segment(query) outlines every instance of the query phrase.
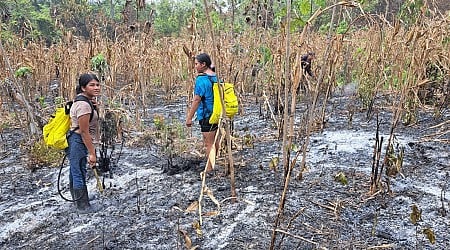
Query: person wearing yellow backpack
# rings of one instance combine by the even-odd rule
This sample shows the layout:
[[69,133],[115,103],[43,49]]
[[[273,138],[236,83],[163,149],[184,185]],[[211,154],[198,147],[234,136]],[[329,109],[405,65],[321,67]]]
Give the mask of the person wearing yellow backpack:
[[[212,82],[217,82],[216,72],[214,72],[211,59],[209,55],[205,53],[201,53],[195,57],[194,66],[198,74],[195,81],[194,93],[194,97],[186,118],[186,126],[191,128],[195,112],[196,113],[202,133],[206,156],[207,160],[212,149],[214,149],[216,153],[219,147],[218,142],[214,145],[215,138],[218,127],[218,124],[209,124],[209,119],[212,113],[214,100]],[[208,164],[205,171],[209,172],[213,170],[212,165],[208,160]]]
[[97,161],[95,149],[95,144],[98,140],[98,128],[99,124],[98,113],[95,107],[97,105],[94,99],[100,94],[100,84],[96,74],[87,73],[80,76],[76,90],[77,96],[70,109],[71,126],[67,136],[69,146],[67,150],[70,166],[69,183],[73,200],[75,201],[76,207],[80,212],[95,212],[89,202],[89,198],[86,183],[87,165],[88,163],[92,169]]

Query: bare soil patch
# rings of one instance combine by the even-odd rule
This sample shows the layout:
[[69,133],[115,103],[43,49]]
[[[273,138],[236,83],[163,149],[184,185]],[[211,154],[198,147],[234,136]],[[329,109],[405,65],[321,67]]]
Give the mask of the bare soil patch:
[[[106,192],[99,194],[93,176],[89,177],[89,192],[96,196],[92,202],[103,209],[94,214],[77,214],[73,205],[65,201],[58,195],[56,185],[58,170],[54,168],[42,168],[31,171],[24,166],[23,153],[16,147],[21,138],[20,130],[3,131],[1,145],[0,172],[1,189],[0,194],[0,249],[184,249],[196,246],[200,249],[268,249],[284,181],[282,166],[272,170],[269,163],[274,157],[282,155],[281,144],[271,120],[260,114],[258,105],[248,103],[243,116],[237,116],[234,125],[235,138],[251,137],[251,143],[241,143],[234,151],[238,202],[232,203],[229,179],[223,176],[224,159],[220,159],[213,175],[207,177],[207,185],[214,199],[206,195],[203,200],[203,224],[200,232],[196,226],[199,220],[198,212],[190,206],[198,200],[201,184],[199,173],[202,169],[201,159],[193,155],[174,158],[174,165],[180,167],[170,173],[166,170],[167,160],[153,144],[138,148],[125,144],[119,163],[111,176],[105,177]],[[369,189],[376,124],[376,119],[367,120],[366,111],[356,111],[350,124],[347,107],[354,101],[347,96],[335,96],[330,101],[325,131],[315,133],[311,139],[307,160],[308,168],[301,180],[296,179],[299,169],[294,169],[294,177],[290,183],[287,200],[277,238],[276,249],[364,249],[373,248],[396,249],[445,249],[450,243],[449,196],[450,149],[448,144],[422,140],[424,135],[432,133],[429,127],[449,120],[448,111],[439,119],[434,119],[430,113],[420,113],[418,125],[398,127],[395,132],[398,145],[406,150],[401,174],[383,181],[391,189],[369,196]],[[151,112],[169,114],[182,122],[184,118],[184,104],[172,104],[164,107],[150,108]],[[380,133],[387,138],[390,127],[391,114],[389,109],[379,106],[378,111],[382,120]],[[421,210],[421,219],[415,226],[411,220],[413,204]],[[195,126],[192,139],[196,143],[202,142]],[[338,175],[346,176],[347,184],[336,180]],[[126,141],[140,134],[132,133],[126,135]],[[435,236],[434,245],[427,237]]]

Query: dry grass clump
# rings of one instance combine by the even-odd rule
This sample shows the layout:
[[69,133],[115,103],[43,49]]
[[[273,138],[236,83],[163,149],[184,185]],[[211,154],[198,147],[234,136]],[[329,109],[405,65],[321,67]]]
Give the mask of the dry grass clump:
[[62,161],[64,155],[64,151],[51,148],[47,146],[43,140],[39,140],[35,142],[30,142],[31,144],[24,145],[28,151],[28,158],[26,162],[26,165],[29,169],[34,170],[38,168],[47,167],[59,167]]

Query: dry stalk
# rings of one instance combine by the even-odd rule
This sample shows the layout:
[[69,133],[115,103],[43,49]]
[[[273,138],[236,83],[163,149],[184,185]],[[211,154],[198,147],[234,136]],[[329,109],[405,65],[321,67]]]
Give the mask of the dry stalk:
[[317,202],[315,201],[309,201],[316,205],[321,207],[332,211],[335,216],[337,216],[339,212],[340,208],[341,210],[342,205],[340,205],[340,202],[335,203],[329,202],[332,206],[325,205]]
[[[234,162],[232,154],[232,150],[231,145],[232,147],[231,136],[231,121],[228,119],[222,119],[224,123],[225,127],[225,138],[227,143],[228,163],[227,173],[230,177],[231,194],[232,198],[237,196],[236,191],[235,177]],[[212,42],[215,48],[212,52],[214,59],[215,57],[220,67],[220,61],[221,63],[220,57],[224,55],[215,49],[220,49],[219,43],[220,39],[217,38],[220,37],[220,34],[216,37],[214,33],[214,27],[213,29],[211,18],[209,14],[209,10],[208,5],[206,0],[204,0],[204,5],[210,32]],[[222,108],[222,113],[224,117],[226,113],[225,110],[225,105],[223,97],[224,93],[223,86],[219,84],[219,91],[221,100]],[[216,68],[217,76],[220,80],[219,70]],[[216,134],[215,142],[217,139],[217,132]]]
[[[300,216],[306,208],[302,208],[296,212],[297,213],[293,215],[295,216],[292,216],[287,225],[285,229],[287,230],[290,229],[292,224],[298,216]],[[285,235],[283,233],[283,235],[278,246],[278,249],[281,249],[281,243],[283,242],[284,238]]]
[[[289,151],[288,146],[291,146],[288,143],[291,139],[287,134],[289,128],[287,122],[288,116],[288,112],[284,112],[283,123],[283,155],[284,177],[284,188],[282,193],[277,211],[277,215],[274,222],[272,234],[271,239],[270,250],[274,250],[276,238],[281,217],[282,212],[283,213],[291,172],[290,170],[292,169],[289,165]],[[285,73],[284,77],[284,103],[285,103],[284,107],[288,108],[288,82],[290,69],[289,68],[289,64],[290,52],[289,48],[290,38],[290,27],[291,3],[289,0],[287,3],[287,14],[286,18],[287,22],[287,28],[284,32],[287,34],[286,43]]]
[[275,229],[275,231],[289,236],[294,238],[299,239],[306,242],[310,243],[317,246],[318,244],[318,243],[308,239],[302,237],[297,235],[295,235],[280,229]]
[[383,140],[383,137],[380,137],[379,133],[380,121],[377,114],[377,126],[376,130],[375,141],[374,150],[372,158],[372,167],[371,176],[370,193],[375,193],[380,185],[379,181],[383,171],[379,171],[379,163],[381,156],[381,152]]
[[395,247],[395,244],[382,244],[384,245],[373,246],[366,248],[369,249],[391,249]]
[[448,121],[445,121],[436,125],[430,127],[426,130],[435,129],[439,129],[439,131],[435,131],[437,132],[427,134],[421,137],[421,141],[434,141],[444,143],[450,143],[450,139],[446,138],[441,138],[443,137],[449,134],[450,134],[450,130],[448,127],[449,123],[450,125],[450,120],[446,120]]
[[[293,94],[290,107],[291,109],[288,116],[288,112],[284,112],[283,139],[283,151],[284,181],[284,188],[281,196],[276,218],[274,223],[274,227],[271,239],[270,250],[274,249],[277,229],[283,211],[292,170],[293,170],[294,166],[289,160],[290,150],[292,142],[296,97],[296,88],[290,90]],[[286,47],[285,51],[286,57],[284,64],[285,66],[285,77],[284,96],[285,94],[284,103],[285,103],[284,107],[289,107],[288,94],[288,86],[290,75],[289,61],[290,55],[289,45],[290,43],[290,20],[291,6],[288,0],[287,9],[287,27],[286,31],[287,37],[285,41]],[[319,92],[319,84],[316,84],[315,93],[312,103],[309,109],[305,143],[303,149],[303,154],[300,175],[305,167],[306,159],[306,151],[309,140],[309,136]],[[333,13],[336,6],[340,5],[345,6],[350,2],[342,1],[326,8],[323,11],[319,9],[308,20],[300,36],[300,44],[302,44],[310,23],[317,17],[327,10],[333,7]],[[319,77],[318,83],[319,83],[323,80],[323,69]],[[334,20],[334,14],[333,14],[331,23],[333,24]],[[325,53],[324,59],[328,57],[328,53]],[[328,44],[327,51],[330,50],[330,44]],[[330,25],[330,33],[333,26],[334,25]],[[289,85],[296,86],[296,84],[289,84]]]
[[270,112],[271,117],[274,122],[275,126],[276,124],[277,130],[278,132],[279,128],[279,125],[277,120],[275,116],[272,108],[270,104],[266,94],[264,90],[262,93],[263,93],[264,102],[265,104],[268,108]]
[[[225,137],[227,142],[228,162],[228,166],[227,171],[230,175],[231,197],[237,197],[235,187],[234,164],[231,149],[231,142],[230,119],[220,119],[219,122],[218,127],[221,127],[222,123],[225,122]],[[218,139],[219,133],[216,133],[215,138],[212,149],[209,153],[205,169],[201,175],[202,179],[201,191],[199,198],[199,208],[198,206],[199,214],[199,220],[201,226],[202,224],[202,214],[201,203],[203,198],[203,194],[206,187],[206,170],[209,163],[211,162],[212,167],[214,167],[216,154],[215,143]],[[212,42],[215,46],[213,47],[217,48],[217,40],[214,34],[211,18],[210,19],[208,4],[206,0],[204,0],[204,6],[211,34],[211,38]],[[221,99],[222,107],[222,114],[225,114],[225,106],[223,98],[223,86],[219,85],[219,91]],[[219,54],[214,50],[212,52],[213,58],[218,58]],[[216,68],[217,77],[219,78],[219,74]],[[235,199],[232,200],[235,201]]]

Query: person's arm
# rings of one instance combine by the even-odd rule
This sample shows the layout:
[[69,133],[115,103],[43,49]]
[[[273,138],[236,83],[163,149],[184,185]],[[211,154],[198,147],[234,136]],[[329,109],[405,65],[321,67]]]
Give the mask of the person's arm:
[[201,97],[197,95],[195,95],[193,99],[192,104],[187,114],[186,121],[186,125],[187,127],[191,127],[192,125],[192,119],[201,101]]
[[79,130],[78,130],[82,138],[83,142],[87,148],[88,152],[88,162],[91,167],[95,165],[96,161],[96,157],[95,148],[92,139],[91,135],[89,133],[89,126],[90,114],[91,113],[80,116],[78,119],[79,126]]
[[311,68],[311,64],[310,63],[306,66],[306,70],[309,76],[313,77],[313,74]]

